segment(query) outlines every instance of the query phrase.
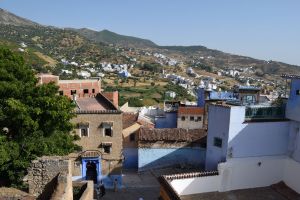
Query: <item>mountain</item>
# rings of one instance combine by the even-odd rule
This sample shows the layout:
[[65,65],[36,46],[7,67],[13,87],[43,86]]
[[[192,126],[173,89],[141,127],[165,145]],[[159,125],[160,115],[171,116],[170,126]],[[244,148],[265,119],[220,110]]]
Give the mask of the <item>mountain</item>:
[[126,36],[115,33],[108,30],[96,31],[85,28],[81,28],[83,29],[71,29],[77,32],[81,35],[93,41],[97,42],[101,42],[109,44],[113,44],[115,45],[129,47],[140,48],[153,47],[157,46],[155,43],[149,40],[139,38],[130,36]]
[[[0,8],[0,39],[5,40],[19,44],[24,41],[30,47],[46,56],[50,57],[59,62],[63,58],[83,63],[87,62],[98,63],[102,62],[121,63],[130,63],[131,58],[140,64],[146,62],[157,62],[162,63],[153,54],[158,53],[168,56],[166,58],[173,58],[178,61],[182,61],[183,66],[196,66],[205,69],[211,68],[215,71],[221,70],[251,68],[253,72],[250,76],[270,77],[274,79],[283,73],[298,73],[299,66],[273,61],[266,61],[239,55],[231,54],[201,46],[159,46],[149,40],[128,36],[121,35],[107,30],[100,31],[96,31],[84,28],[80,29],[67,28],[63,29],[51,26],[43,26],[29,20],[17,16]],[[128,47],[132,48],[129,53],[127,50],[121,47]],[[114,44],[117,48],[110,45],[108,44]]]
[[39,24],[37,23],[26,19],[15,15],[5,10],[0,8],[0,24],[12,25],[21,26],[39,26]]

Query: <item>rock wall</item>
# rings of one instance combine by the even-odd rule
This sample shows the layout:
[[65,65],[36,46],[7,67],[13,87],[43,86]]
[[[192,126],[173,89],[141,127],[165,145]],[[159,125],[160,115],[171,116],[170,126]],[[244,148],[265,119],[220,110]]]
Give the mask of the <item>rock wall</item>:
[[39,199],[50,199],[53,195],[57,196],[59,193],[62,198],[59,199],[72,199],[72,180],[70,179],[71,175],[71,163],[68,158],[62,157],[56,157],[50,156],[52,157],[43,157],[36,160],[32,161],[31,167],[28,170],[28,174],[27,178],[29,186],[29,193],[35,196]]

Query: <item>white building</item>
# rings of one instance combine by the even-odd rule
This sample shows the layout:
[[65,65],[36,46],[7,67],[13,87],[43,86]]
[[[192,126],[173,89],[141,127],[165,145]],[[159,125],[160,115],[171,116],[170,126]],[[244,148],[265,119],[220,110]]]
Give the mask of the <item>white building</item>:
[[278,183],[282,181],[290,188],[300,194],[300,76],[286,76],[284,77],[292,79],[290,96],[286,108],[282,107],[254,107],[236,106],[225,104],[220,104],[210,105],[208,109],[208,128],[206,160],[206,172],[163,177],[163,181],[171,187],[176,195],[180,196],[203,193],[214,192],[223,192],[235,190],[265,187]]
[[23,42],[21,42],[20,45],[22,48],[27,48],[27,45]]
[[72,71],[63,69],[62,68],[61,73],[69,74],[72,74]]
[[172,91],[166,91],[165,95],[166,93],[166,97],[167,96],[171,98],[175,98],[176,97],[176,93]]
[[74,61],[73,60],[70,64],[74,66],[78,66],[78,63]]
[[83,76],[81,77],[87,78],[91,77],[91,74],[89,72],[85,71],[81,71],[76,74],[79,76]]

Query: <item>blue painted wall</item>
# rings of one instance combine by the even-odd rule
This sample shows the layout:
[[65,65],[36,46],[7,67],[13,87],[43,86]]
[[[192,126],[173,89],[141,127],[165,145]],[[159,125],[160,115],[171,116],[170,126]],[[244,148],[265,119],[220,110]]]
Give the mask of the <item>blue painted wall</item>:
[[[208,108],[208,128],[207,145],[206,158],[206,162],[205,166],[206,170],[216,170],[217,168],[218,163],[226,160],[227,151],[228,137],[230,118],[230,108],[220,106],[210,105]],[[222,148],[214,146],[214,138],[216,137],[222,139]]]
[[296,92],[298,90],[300,90],[300,79],[292,79],[291,85],[291,89],[289,98],[287,103],[286,112],[286,117],[292,120],[300,122],[300,114],[299,116],[300,110],[300,95],[297,95]]
[[[288,151],[290,125],[290,121],[274,122],[257,122],[245,123],[245,106],[238,106],[226,107],[210,105],[209,108],[207,149],[206,160],[206,170],[216,170],[219,162],[223,162],[227,159],[232,158],[239,158],[252,157],[269,156],[286,155]],[[223,144],[222,148],[214,146],[214,138],[217,137],[223,139]]]
[[204,88],[198,88],[197,91],[197,106],[200,107],[204,107],[205,105],[205,93]]
[[155,128],[177,128],[177,112],[165,112],[165,116],[163,117],[155,117]]
[[123,150],[123,154],[125,159],[123,163],[123,168],[128,169],[137,169],[138,167],[138,149],[136,148],[124,148]]
[[298,122],[292,121],[290,126],[289,135],[288,155],[292,157],[295,161],[300,162],[300,123]]
[[184,165],[184,164],[191,165],[192,165],[199,168],[204,166],[205,158],[205,149],[201,148],[139,148],[138,151],[138,163],[139,171],[163,167]]
[[282,155],[286,155],[287,151],[289,136],[289,129],[290,123],[289,121],[275,122],[258,122],[244,123],[245,107],[231,107],[230,124],[228,144],[228,149],[231,148],[232,150],[232,158],[249,157],[269,156]]
[[105,176],[102,176],[101,179],[102,180],[105,187],[106,188],[110,188],[110,189],[114,188],[114,180],[117,179],[117,188],[122,188],[122,175],[109,175]]

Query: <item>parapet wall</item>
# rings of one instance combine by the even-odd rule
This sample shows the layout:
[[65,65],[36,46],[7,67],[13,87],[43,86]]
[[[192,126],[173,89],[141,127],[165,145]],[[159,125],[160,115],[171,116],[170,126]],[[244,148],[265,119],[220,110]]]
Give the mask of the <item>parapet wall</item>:
[[43,157],[36,160],[32,161],[31,167],[28,170],[28,174],[27,178],[29,186],[29,193],[35,196],[39,199],[73,199],[72,192],[71,166],[71,162],[67,158],[63,157]]

